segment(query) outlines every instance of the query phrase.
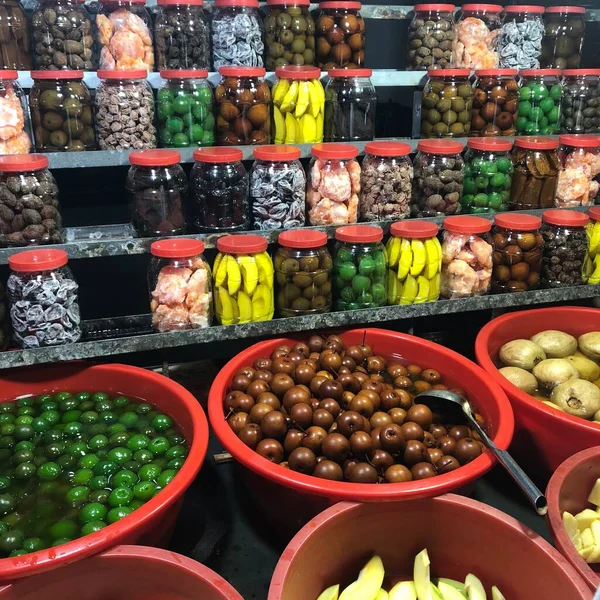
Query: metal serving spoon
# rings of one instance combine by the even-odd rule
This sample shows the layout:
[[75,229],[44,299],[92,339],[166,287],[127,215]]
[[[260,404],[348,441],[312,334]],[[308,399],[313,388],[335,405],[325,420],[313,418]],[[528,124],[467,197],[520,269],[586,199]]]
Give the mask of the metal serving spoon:
[[428,390],[418,395],[415,400],[419,403],[424,404],[448,422],[457,423],[467,420],[472,428],[478,433],[484,443],[491,451],[524,493],[539,515],[545,515],[548,510],[546,498],[506,450],[499,449],[481,427],[475,419],[472,407],[467,399],[447,390]]

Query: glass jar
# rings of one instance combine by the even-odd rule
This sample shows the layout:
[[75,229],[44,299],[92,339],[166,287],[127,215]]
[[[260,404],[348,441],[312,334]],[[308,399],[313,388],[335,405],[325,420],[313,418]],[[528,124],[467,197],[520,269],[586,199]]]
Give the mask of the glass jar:
[[428,77],[422,93],[421,120],[421,137],[429,138],[454,137],[464,137],[469,134],[471,127],[471,112],[473,104],[473,89],[469,78],[471,72],[467,69],[433,69],[428,72]]
[[513,173],[513,166],[510,154],[512,147],[512,142],[495,138],[479,139],[468,140],[465,158],[462,205],[462,213],[484,213],[508,210]]
[[332,303],[332,259],[327,247],[327,234],[319,231],[297,229],[281,233],[278,238],[279,247],[274,256],[275,275],[277,284],[276,305],[278,317],[290,317],[330,312]]
[[213,269],[213,280],[215,300],[215,317],[220,324],[225,325],[272,320],[274,313],[274,272],[273,263],[267,251],[267,240],[257,235],[228,235],[217,239],[218,252]]
[[32,54],[30,35],[26,14],[21,3],[17,0],[1,0],[0,5],[3,8],[0,11],[0,69],[29,70],[32,68]]
[[377,102],[376,90],[370,79],[373,69],[347,69],[335,69],[328,72],[328,78],[325,88],[325,107],[324,140],[330,142],[372,140],[375,136],[375,118]]
[[98,142],[101,150],[123,150],[132,149],[136,150],[156,148],[157,144],[156,130],[154,124],[155,104],[152,90],[146,79],[147,73],[144,69],[132,71],[114,70],[98,70],[98,76],[101,80],[96,90],[95,101]]
[[210,34],[208,20],[203,9],[203,0],[157,0],[160,11],[155,19],[154,32],[156,51],[156,63],[159,71],[171,69],[210,69]]
[[10,333],[9,312],[7,308],[7,302],[4,285],[0,281],[0,351],[6,350],[10,343]]
[[481,217],[469,216],[447,217],[443,223],[442,246],[442,267],[440,297],[448,299],[464,298],[488,294],[491,285],[492,267],[492,239],[490,234],[491,222]]
[[538,216],[523,214],[510,213],[496,215],[492,232],[493,246],[493,258],[492,293],[515,292],[535,290],[539,287],[544,242],[540,233],[541,220]]
[[27,155],[9,155],[0,157],[0,247],[63,243],[62,218],[60,212],[58,187],[54,178],[48,168],[49,162],[47,156],[36,154]]
[[22,89],[18,83],[18,74],[16,70],[0,70],[0,155],[13,154],[25,154],[30,153],[32,142],[31,126],[27,101]]
[[220,232],[246,230],[249,228],[249,179],[248,174],[242,163],[243,153],[239,148],[216,148],[197,149],[194,153],[195,163],[190,176],[192,202],[190,208],[191,221],[195,229],[200,232]]
[[11,271],[7,284],[9,298],[13,340],[19,347],[24,349],[53,346],[77,342],[82,336],[77,283],[69,267],[66,252],[56,249],[35,249],[12,255],[8,260]]
[[301,226],[305,224],[306,178],[300,159],[301,153],[300,149],[294,146],[275,145],[259,147],[254,150],[255,161],[250,174],[250,195],[254,230],[286,229]]
[[591,133],[600,133],[600,69],[568,69],[563,72],[563,95],[561,125],[561,132],[574,134]]
[[543,286],[552,288],[561,287],[567,287],[586,283],[587,279],[584,268],[588,253],[588,238],[586,230],[589,219],[587,214],[574,211],[556,209],[545,211],[542,215],[542,223],[541,233],[545,244],[543,252],[541,277]]
[[320,79],[320,70],[316,67],[290,65],[276,68],[277,80],[273,88],[273,114],[275,143],[319,143],[323,141],[323,134],[325,95]]
[[559,140],[560,146],[558,151],[559,163],[558,181],[555,199],[555,207],[562,208],[593,205],[600,198],[599,191],[600,185],[595,179],[600,173],[600,137],[585,135],[560,135]]
[[380,227],[368,225],[355,225],[338,228],[335,232],[336,241],[333,254],[333,282],[335,305],[335,309],[341,311],[369,308],[373,308],[385,305],[387,301],[387,262],[385,248],[382,242],[383,236],[383,231]]
[[475,137],[482,136],[514,136],[516,128],[519,91],[517,80],[517,69],[491,69],[489,70],[479,70],[475,72],[476,80],[474,86],[474,93],[473,108],[471,114],[471,124],[470,135]]
[[399,220],[408,217],[410,213],[410,203],[412,192],[413,166],[410,157],[411,147],[406,143],[382,141],[365,143],[365,155],[361,169],[361,175],[359,201],[360,221],[368,221]]
[[357,222],[358,212],[358,195],[360,191],[360,182],[361,170],[356,158],[359,152],[357,147],[347,144],[317,144],[312,147],[312,157],[307,174],[307,203],[309,224],[316,226],[349,224]]
[[588,213],[589,221],[586,227],[588,238],[589,251],[588,255],[589,275],[588,284],[593,285],[600,284],[600,207],[591,207]]
[[540,59],[542,48],[542,41],[545,29],[543,19],[545,7],[534,5],[514,5],[504,7],[504,16],[498,45],[499,61],[500,68],[523,69],[540,69]]
[[99,70],[137,70],[142,69],[148,72],[153,72],[155,63],[153,47],[152,26],[151,17],[145,5],[145,0],[103,0],[96,16],[96,22],[100,52],[99,59]]
[[544,19],[545,25],[545,33],[542,45],[541,66],[562,69],[570,69],[577,68],[580,62],[585,30],[585,8],[576,6],[557,6],[546,8]]
[[451,65],[452,57],[452,44],[454,36],[455,20],[454,14],[455,6],[451,4],[419,4],[414,6],[414,15],[409,25],[409,41],[407,70],[418,70],[442,68],[447,68]]
[[421,303],[438,300],[440,290],[442,255],[440,243],[437,238],[439,229],[436,224],[423,221],[405,221],[392,224],[390,230],[391,235],[386,246],[386,253],[388,264],[388,305],[403,305]]
[[215,126],[213,90],[208,81],[208,70],[164,70],[160,74],[164,82],[157,93],[157,121],[160,146],[168,148],[213,146],[215,142],[214,130]]
[[317,65],[324,71],[341,68],[355,69],[365,65],[365,23],[360,13],[361,3],[356,1],[329,1],[319,2],[316,18],[316,57]]
[[230,66],[264,67],[263,59],[264,50],[262,21],[258,10],[259,6],[258,0],[215,0],[212,16],[212,57],[214,70],[219,70],[223,67]]
[[222,67],[218,70],[222,78],[216,89],[215,93],[218,111],[217,116],[217,137],[219,145],[254,145],[269,144],[271,140],[271,92],[267,83],[262,80],[266,72],[264,68],[258,67]]
[[86,151],[95,149],[96,145],[92,99],[89,89],[83,81],[83,71],[59,70],[57,71],[32,71],[31,75],[34,82],[29,97],[36,151],[41,152]]
[[32,32],[34,55],[34,61],[37,69],[57,70],[62,69],[69,69],[89,71],[96,69],[96,60],[91,18],[84,4],[84,0],[40,0],[32,16]]
[[417,152],[414,163],[414,177],[412,190],[411,217],[430,217],[452,215],[460,213],[461,209],[461,198],[463,191],[464,163],[461,154],[463,146],[460,142],[449,140],[423,140],[418,143]]
[[510,198],[510,210],[528,210],[553,207],[558,178],[559,159],[557,151],[559,143],[557,139],[530,136],[532,137],[519,137],[515,139],[515,147],[513,153],[513,164],[514,170]]
[[315,23],[309,9],[310,0],[267,0],[265,23],[266,44],[265,55],[265,66],[271,72],[278,67],[289,65],[304,65],[311,66],[315,65]]
[[560,124],[563,89],[561,83],[561,72],[557,69],[546,69],[534,70],[526,69],[520,71],[520,83],[517,125],[517,134],[535,135],[539,134],[548,135],[557,134],[560,129]]
[[188,194],[188,182],[180,162],[180,153],[174,150],[147,150],[131,152],[129,156],[130,167],[126,179],[125,187],[132,217],[132,225],[140,237],[150,237],[180,235],[184,233],[186,228],[185,216]]
[[212,287],[211,270],[203,255],[204,243],[198,240],[181,238],[162,240],[151,244],[151,258],[147,273],[153,328],[159,332],[176,331],[209,327],[212,317]]
[[492,69],[497,68],[499,64],[498,43],[502,24],[501,16],[502,6],[493,4],[464,4],[456,25],[452,48],[452,63],[454,67],[473,69]]

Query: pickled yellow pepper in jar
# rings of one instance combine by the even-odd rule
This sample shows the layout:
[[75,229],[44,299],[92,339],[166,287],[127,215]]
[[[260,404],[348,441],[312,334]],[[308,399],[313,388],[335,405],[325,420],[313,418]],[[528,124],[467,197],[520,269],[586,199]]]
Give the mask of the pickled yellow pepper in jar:
[[600,206],[590,208],[588,215],[590,220],[587,226],[587,230],[589,243],[589,255],[588,262],[589,275],[588,284],[596,285],[600,283]]

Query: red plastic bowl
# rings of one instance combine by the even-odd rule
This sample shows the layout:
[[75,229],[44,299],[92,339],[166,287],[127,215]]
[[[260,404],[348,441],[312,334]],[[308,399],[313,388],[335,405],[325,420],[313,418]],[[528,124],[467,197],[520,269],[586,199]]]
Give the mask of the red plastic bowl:
[[[295,533],[306,521],[335,502],[350,500],[366,502],[380,502],[429,497],[460,489],[468,488],[495,464],[491,453],[486,452],[468,465],[447,474],[428,479],[405,483],[378,485],[330,481],[298,473],[275,465],[248,448],[232,431],[225,419],[223,403],[232,378],[241,367],[252,364],[256,358],[269,356],[275,347],[281,344],[294,344],[297,340],[281,338],[260,342],[243,351],[225,365],[215,379],[209,393],[208,409],[211,426],[223,445],[244,468],[241,472],[252,495],[268,520],[283,534]],[[340,334],[346,345],[369,343],[374,353],[437,369],[450,384],[463,388],[485,420],[489,432],[498,446],[506,450],[512,438],[514,422],[510,404],[499,386],[486,378],[485,373],[472,362],[454,352],[427,340],[406,334],[378,329],[356,329]]]
[[493,380],[501,385],[511,401],[515,417],[515,435],[511,449],[514,455],[535,479],[547,481],[552,472],[566,459],[581,450],[600,445],[600,425],[567,414],[544,404],[514,386],[500,374],[495,362],[502,344],[517,338],[528,338],[546,329],[559,329],[576,337],[591,331],[600,331],[600,310],[592,308],[570,307],[557,307],[514,312],[494,319],[482,328],[477,337],[475,347],[476,358],[480,366],[489,373]]
[[514,600],[592,600],[589,590],[566,560],[540,536],[513,518],[480,502],[452,494],[441,497],[383,505],[339,503],[314,518],[292,539],[279,560],[270,585],[268,600],[305,600],[317,597],[326,588],[337,583],[346,586],[356,579],[359,571],[374,553],[380,555],[386,569],[386,585],[393,585],[398,579],[412,579],[414,556],[426,547],[431,560],[432,576],[463,580],[470,571],[481,579],[489,594],[492,585],[497,585],[505,596]]
[[547,515],[547,520],[558,549],[575,568],[594,592],[600,585],[600,564],[589,565],[579,555],[566,532],[562,522],[562,515],[565,510],[575,515],[586,508],[595,508],[586,501],[595,482],[600,476],[600,447],[595,447],[578,453],[568,459],[558,467],[550,480],[547,490],[547,497],[549,508]]
[[203,565],[189,558],[172,552],[140,546],[117,546],[111,550],[60,569],[27,578],[0,589],[0,600],[105,600],[110,599],[151,600],[243,600],[233,587],[221,577]]
[[196,476],[204,460],[208,442],[208,425],[203,411],[194,396],[178,384],[154,372],[135,367],[117,364],[93,365],[82,363],[66,363],[59,366],[50,366],[22,369],[6,372],[0,379],[0,402],[10,401],[17,397],[59,391],[101,391],[124,394],[140,398],[152,404],[172,417],[183,432],[189,445],[189,454],[183,466],[169,485],[151,500],[125,518],[99,531],[60,546],[21,556],[0,560],[0,581],[5,582],[60,567],[106,550],[120,544],[135,543],[160,546],[168,541],[184,493]]

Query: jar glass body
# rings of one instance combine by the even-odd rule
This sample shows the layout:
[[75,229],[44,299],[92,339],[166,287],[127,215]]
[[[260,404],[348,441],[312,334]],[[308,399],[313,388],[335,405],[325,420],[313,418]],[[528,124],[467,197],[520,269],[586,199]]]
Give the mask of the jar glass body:
[[371,140],[375,138],[375,117],[377,102],[376,90],[369,77],[329,77],[325,89],[325,109],[324,138],[326,142],[337,142]]
[[153,92],[146,80],[120,79],[116,80],[107,79],[101,81],[96,90],[95,101],[98,143],[101,150],[124,150],[131,149],[135,150],[157,148],[157,138],[154,123],[155,106]]
[[534,290],[539,287],[544,243],[539,230],[522,231],[495,225],[492,230],[493,246],[493,259],[494,267],[492,275],[492,292],[497,293],[527,291]]
[[2,34],[0,41],[0,68],[5,69],[28,70],[32,69],[32,53],[30,33],[26,15],[22,5],[18,0],[2,0],[1,4],[2,8],[0,12],[0,30]]
[[265,66],[268,71],[274,71],[276,67],[288,65],[315,65],[315,23],[308,6],[299,6],[291,0],[288,4],[283,0],[280,5],[266,6],[266,15],[264,23],[265,29]]
[[41,0],[34,11],[32,18],[32,33],[34,56],[34,62],[37,69],[48,70],[71,69],[88,71],[96,69],[97,64],[91,17],[83,3],[70,0]]
[[442,270],[440,292],[442,298],[451,299],[478,296],[487,294],[491,287],[492,265],[492,239],[489,232],[483,232],[476,234],[468,234],[456,233],[444,230],[442,236]]
[[485,151],[468,148],[465,154],[465,160],[462,205],[462,212],[476,214],[508,210],[513,173],[513,166],[509,152]]
[[442,138],[465,137],[471,131],[471,112],[473,104],[473,89],[468,77],[459,77],[452,75],[445,75],[440,70],[438,75],[428,78],[422,93],[421,120],[421,137],[428,138]]
[[461,199],[463,191],[464,167],[463,157],[459,154],[440,155],[419,151],[414,162],[414,178],[412,190],[411,217],[429,217],[454,215],[461,213]]
[[153,256],[150,261],[147,274],[153,327],[156,331],[161,332],[203,328],[210,325],[212,317],[212,281],[210,268],[203,255],[201,254],[192,257],[176,258],[165,258]]
[[0,84],[0,155],[11,154],[26,154],[30,152],[32,144],[32,134],[27,101],[22,89],[16,80],[1,79]]
[[561,145],[558,150],[559,164],[558,182],[555,199],[555,207],[564,208],[593,205],[600,197],[599,192],[600,184],[595,179],[600,173],[600,151],[599,147],[593,148],[576,147],[568,145]]
[[384,157],[366,154],[361,167],[361,191],[359,195],[359,205],[360,221],[367,221],[400,220],[408,217],[410,213],[410,202],[412,194],[413,168],[412,162],[409,156]]
[[282,161],[270,161],[256,160],[250,174],[250,194],[253,223],[253,229],[260,230],[284,229],[304,226],[305,220],[306,178],[300,160]]
[[316,14],[316,64],[323,70],[330,70],[336,68],[355,68],[365,66],[365,23],[358,9],[339,8],[319,8]]
[[257,253],[243,254],[230,254],[219,252],[216,257],[213,269],[213,279],[216,320],[222,325],[226,325],[271,320],[274,314],[274,272],[273,263],[267,251]]
[[136,4],[123,0],[115,0],[101,4],[96,19],[99,47],[99,69],[120,69],[127,70],[144,69],[149,72],[153,72],[155,63],[153,46],[152,23],[150,15],[144,4]]
[[82,80],[68,79],[57,79],[47,80],[35,80],[31,90],[29,100],[33,125],[36,151],[43,152],[82,151],[93,150],[97,147],[94,129],[93,101],[89,90]]
[[249,229],[249,178],[246,170],[241,162],[225,163],[214,164],[210,163],[196,162],[191,173],[190,180],[192,201],[190,205],[190,216],[193,227],[200,232],[215,232],[241,231]]
[[564,133],[577,134],[600,133],[600,75],[582,75],[580,76],[566,76],[564,80],[561,125],[561,130]]
[[125,188],[128,198],[133,226],[140,237],[153,237],[185,234],[186,225],[184,212],[187,204],[188,190],[188,181],[180,164],[166,166],[150,167],[132,165],[128,172],[125,184]]
[[600,284],[600,219],[596,219],[590,214],[590,221],[586,227],[588,239],[588,248],[589,248],[587,264],[587,271],[589,275],[588,282],[591,285],[595,285]]
[[7,300],[4,285],[0,282],[0,351],[7,349],[10,343],[10,333],[9,310],[7,304]]
[[162,6],[154,25],[154,31],[156,50],[156,60],[157,70],[174,69],[205,69],[210,70],[210,37],[208,21],[202,6],[185,4],[185,0],[182,0],[181,4]]
[[157,94],[157,122],[160,147],[171,148],[212,146],[215,142],[214,94],[209,82],[202,78],[187,78],[183,79],[169,78],[162,85]]
[[13,172],[0,172],[0,247],[24,246],[33,245],[62,243],[63,239],[58,187],[52,173],[46,168],[33,171]]
[[548,135],[557,134],[560,129],[563,90],[559,75],[538,75],[534,76],[522,76],[520,83],[517,128],[517,135]]
[[10,303],[10,311],[13,341],[23,349],[54,346],[78,341],[82,336],[80,311],[78,295],[78,285],[69,267],[65,266],[56,269],[32,272],[12,272],[7,283],[7,287]]
[[540,58],[542,50],[542,40],[544,36],[545,29],[542,14],[525,12],[505,13],[501,30],[498,48],[500,68],[533,69],[540,69]]
[[268,84],[257,77],[238,76],[224,78],[216,88],[217,114],[217,139],[218,145],[256,145],[269,144],[271,140],[271,92]]
[[542,44],[541,67],[557,68],[562,69],[579,67],[580,63],[585,31],[585,14],[558,12],[548,13],[544,15],[545,33]]
[[452,60],[453,66],[458,68],[481,69],[497,68],[499,63],[498,44],[502,24],[500,13],[486,10],[475,10],[467,11],[463,10],[457,21],[452,48]]
[[513,151],[513,164],[514,170],[510,198],[510,210],[528,210],[553,207],[558,178],[559,158],[556,150],[537,150],[515,147]]
[[409,42],[407,70],[423,70],[439,68],[448,68],[452,63],[452,44],[454,36],[455,18],[453,13],[431,8],[430,10],[415,11],[414,16],[409,25],[409,33],[408,38]]
[[258,9],[250,6],[224,6],[226,7],[214,7],[212,19],[212,63],[215,71],[224,66],[241,66],[260,67],[264,66],[263,57],[264,53],[263,32],[262,21]]
[[544,245],[541,276],[543,286],[551,288],[585,284],[587,280],[584,267],[588,253],[588,239],[585,227],[561,226],[543,223],[541,229]]
[[471,113],[471,123],[470,136],[475,137],[502,136],[514,136],[516,129],[517,113],[519,98],[519,90],[516,76],[505,75],[479,76],[474,85],[474,92],[473,109]]
[[282,247],[278,248],[274,257],[275,276],[277,285],[276,300],[277,314],[282,317],[289,317],[330,312],[332,304],[332,258],[326,246],[304,249]]
[[357,222],[361,171],[359,163],[354,159],[319,159],[312,157],[307,175],[307,203],[309,224],[315,226],[352,224]]
[[387,259],[384,245],[380,242],[374,243],[356,243],[336,241],[333,256],[333,280],[335,309],[341,311],[380,307],[387,303]]

